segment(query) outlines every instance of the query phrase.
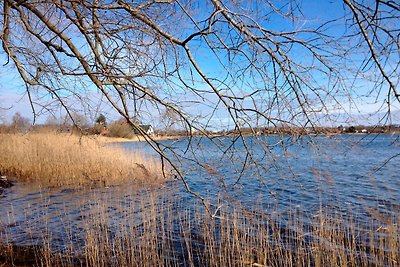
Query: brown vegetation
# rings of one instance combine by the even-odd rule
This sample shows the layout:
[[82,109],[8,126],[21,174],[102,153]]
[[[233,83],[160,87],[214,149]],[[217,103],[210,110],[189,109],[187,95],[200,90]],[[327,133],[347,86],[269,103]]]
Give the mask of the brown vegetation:
[[135,181],[155,182],[162,178],[161,164],[154,159],[144,155],[138,151],[128,153],[119,148],[103,145],[90,138],[68,134],[36,133],[24,134],[0,134],[0,172],[5,175],[14,176],[20,181],[35,182],[45,186],[72,186],[97,185],[106,186]]
[[107,127],[108,132],[107,136],[112,137],[124,138],[131,139],[135,136],[135,134],[131,126],[126,123],[120,121],[116,121]]
[[[371,215],[369,223],[361,224],[351,217],[345,217],[333,211],[321,211],[314,217],[298,210],[283,215],[270,207],[266,209],[260,207],[253,211],[242,209],[237,205],[235,210],[221,209],[216,217],[212,218],[200,207],[196,210],[185,208],[177,210],[166,200],[156,203],[154,196],[150,200],[143,198],[141,202],[131,203],[129,207],[115,207],[124,209],[127,220],[121,220],[116,228],[112,226],[113,216],[107,213],[108,202],[96,205],[96,212],[90,212],[91,216],[84,216],[84,246],[79,248],[66,234],[66,243],[70,244],[66,253],[51,252],[51,237],[44,241],[45,245],[30,253],[37,265],[46,266],[256,266],[398,266],[400,256],[398,248],[400,244],[399,225],[400,217],[389,217],[384,219]],[[19,256],[20,248],[7,243],[0,255],[4,262],[17,262],[18,257],[26,257],[26,253]],[[32,263],[32,258],[27,259]]]

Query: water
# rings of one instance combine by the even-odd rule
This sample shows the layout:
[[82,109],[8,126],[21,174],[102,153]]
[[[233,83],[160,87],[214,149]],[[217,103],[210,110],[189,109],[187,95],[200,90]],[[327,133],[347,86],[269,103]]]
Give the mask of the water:
[[[192,142],[193,148],[188,148],[187,140],[177,141],[165,141],[164,145],[171,148],[183,159],[178,166],[183,170],[187,181],[192,190],[204,196],[214,197],[224,195],[231,199],[235,199],[250,206],[257,200],[263,203],[278,203],[284,209],[299,205],[308,210],[312,210],[322,204],[336,205],[341,208],[350,210],[361,207],[371,207],[385,212],[400,211],[400,142],[399,135],[341,135],[334,138],[328,138],[323,136],[311,138],[306,136],[295,142],[289,137],[282,139],[278,137],[246,137],[247,148],[254,158],[254,162],[248,159],[245,163],[246,154],[243,142],[237,142],[230,150],[226,151],[233,139],[226,137],[214,140],[218,145],[213,145],[209,140],[202,138],[195,138]],[[144,143],[126,143],[122,146],[127,149],[147,149]],[[266,146],[279,143],[268,151]],[[207,167],[202,169],[199,164]]]
[[[204,138],[196,137],[189,144],[187,140],[175,140],[161,141],[166,154],[173,158],[178,158],[177,165],[182,171],[188,184],[192,190],[205,197],[213,209],[219,206],[233,206],[240,205],[249,208],[260,202],[263,207],[273,206],[283,214],[294,209],[306,211],[312,217],[320,212],[320,207],[334,207],[345,216],[350,215],[357,218],[360,223],[367,223],[371,219],[370,208],[388,217],[400,214],[400,147],[399,135],[342,135],[334,138],[322,137],[305,137],[295,141],[290,137],[246,137],[243,142],[239,140],[233,143],[230,137],[209,140]],[[19,245],[30,245],[40,243],[47,239],[52,239],[51,246],[59,250],[67,250],[70,243],[79,246],[84,244],[83,232],[90,227],[91,222],[96,223],[97,218],[107,214],[107,224],[111,231],[123,225],[140,225],[146,215],[140,207],[144,208],[143,196],[155,195],[147,201],[163,202],[172,210],[186,209],[201,205],[199,199],[185,191],[182,181],[178,179],[156,188],[139,190],[133,186],[94,189],[90,190],[72,190],[35,188],[30,185],[18,184],[0,193],[0,224],[3,228],[2,238]],[[142,149],[149,154],[157,155],[144,143],[124,143],[117,144],[128,150]],[[268,212],[267,208],[260,212]]]

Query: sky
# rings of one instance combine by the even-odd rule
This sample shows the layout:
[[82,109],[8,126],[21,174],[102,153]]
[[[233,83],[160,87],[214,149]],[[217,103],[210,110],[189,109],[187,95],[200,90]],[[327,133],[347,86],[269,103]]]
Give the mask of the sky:
[[[7,61],[4,52],[0,50],[0,76],[0,122],[9,122],[14,114],[19,111],[23,116],[33,120],[32,110],[26,93],[26,89],[13,65],[2,66]],[[346,103],[346,95],[341,98],[343,102],[341,109],[335,109],[333,104],[328,102],[330,115],[340,117],[344,114],[351,114],[352,120],[339,120],[339,124],[343,122],[365,124],[375,124],[383,114],[381,110],[376,114],[384,100],[384,93],[379,99],[369,98],[367,93],[372,86],[370,82],[361,81],[353,86],[357,88],[358,95],[354,95],[353,101]],[[309,0],[301,1],[303,14],[308,19],[291,22],[283,22],[279,16],[270,16],[263,26],[270,30],[277,31],[295,28],[302,29],[318,24],[323,20],[340,17],[343,13],[343,4],[339,1],[326,1]],[[207,94],[204,99],[197,104],[192,104],[195,97],[182,91],[179,96],[185,104],[185,111],[192,116],[204,117],[207,124],[216,129],[233,127],[227,112],[221,105],[214,111],[212,107],[218,99],[214,96]],[[117,119],[118,115],[104,100],[96,90],[90,89],[90,93],[86,96],[88,100],[85,105],[80,106],[71,100],[71,106],[87,114],[89,121],[94,121],[99,114],[103,112],[109,120]],[[224,71],[218,63],[214,54],[207,50],[197,46],[194,50],[194,55],[199,64],[207,74],[218,79],[224,79]],[[253,79],[246,73],[238,84],[235,79],[225,79],[227,86],[231,90],[246,92],[247,87],[251,82],[254,87],[258,86],[259,80],[249,81]],[[146,123],[163,124],[158,111],[153,108],[147,108]],[[304,52],[300,49],[291,51],[294,59],[305,64],[310,63],[310,58],[302,57]],[[395,124],[400,122],[399,104],[392,106],[393,112],[392,120]],[[325,32],[335,35],[340,35],[344,33],[336,27],[332,27]],[[37,123],[44,123],[50,114],[45,112],[37,118]],[[322,84],[326,82],[316,73],[311,78]],[[54,107],[53,112],[57,116],[62,116],[63,112],[58,107]],[[194,87],[201,89],[203,85],[205,90],[209,90],[205,84],[196,82]],[[254,3],[250,1],[254,9],[262,15],[264,11],[259,9]],[[48,107],[50,99],[46,99],[44,107]],[[200,0],[199,8],[207,8],[201,3],[205,3]],[[226,60],[225,55],[219,55],[222,61]],[[250,107],[252,103],[241,103]],[[44,110],[39,106],[35,106],[37,110]],[[321,122],[325,114],[321,112]],[[203,13],[195,15],[201,18]],[[350,59],[357,61],[357,56]],[[178,95],[171,95],[172,100]],[[194,42],[193,47],[199,43]],[[185,35],[185,30],[180,34]],[[189,75],[189,69],[185,73]]]

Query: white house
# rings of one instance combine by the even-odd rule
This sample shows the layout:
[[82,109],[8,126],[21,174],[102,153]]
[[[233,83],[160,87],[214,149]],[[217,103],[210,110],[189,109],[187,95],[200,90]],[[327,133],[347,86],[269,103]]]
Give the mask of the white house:
[[152,135],[154,134],[154,130],[152,126],[150,125],[139,125],[139,126],[146,134],[151,136]]

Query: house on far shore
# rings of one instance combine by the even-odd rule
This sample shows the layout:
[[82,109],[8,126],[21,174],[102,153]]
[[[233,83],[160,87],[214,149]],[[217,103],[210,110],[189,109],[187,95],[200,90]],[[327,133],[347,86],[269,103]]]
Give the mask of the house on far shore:
[[[142,124],[138,126],[146,133],[146,134],[151,136],[154,135],[154,130],[152,126],[150,125],[144,125]],[[135,133],[138,134],[138,132],[134,130]]]

